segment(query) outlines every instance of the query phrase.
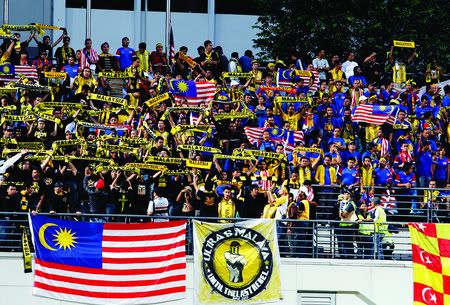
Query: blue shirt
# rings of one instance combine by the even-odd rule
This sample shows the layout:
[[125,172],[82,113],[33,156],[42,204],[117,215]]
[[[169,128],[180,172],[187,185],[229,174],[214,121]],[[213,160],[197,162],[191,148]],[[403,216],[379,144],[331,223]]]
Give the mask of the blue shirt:
[[77,64],[75,64],[72,66],[68,64],[62,67],[62,71],[67,73],[70,78],[76,78],[78,74],[79,65]]
[[380,185],[384,186],[388,184],[390,181],[392,177],[391,172],[391,170],[387,168],[382,168],[378,167],[374,170],[375,174],[375,182],[374,180],[375,185]]
[[358,170],[354,168],[350,169],[347,167],[345,168],[343,168],[341,174],[340,173],[341,178],[341,182],[342,184],[347,186],[350,185],[357,183],[359,180],[359,172]]
[[445,156],[442,158],[438,157],[437,159],[433,161],[433,164],[436,166],[434,174],[434,178],[443,181],[441,180],[445,180],[447,176],[447,167],[449,163],[449,159]]
[[442,106],[444,107],[446,107],[450,106],[450,96],[446,95],[442,100]]
[[271,141],[261,141],[261,143],[259,147],[259,150],[264,151],[266,151],[266,149],[271,149],[271,151],[275,151],[275,143]]
[[248,57],[244,55],[245,56],[240,57],[239,62],[241,66],[242,70],[242,72],[247,72],[251,71],[252,65],[252,58]]
[[419,177],[423,176],[424,177],[430,177],[432,176],[431,172],[431,169],[433,161],[432,160],[432,156],[430,151],[427,151],[423,152],[418,152],[417,164],[418,162],[417,171]]
[[361,159],[361,153],[355,150],[352,154],[350,151],[346,150],[341,153],[342,163],[343,164],[347,164],[347,162],[350,157],[354,157],[359,163]]
[[120,47],[116,52],[116,56],[120,57],[119,58],[120,66],[121,71],[123,71],[127,68],[131,66],[132,62],[132,58],[134,53],[135,53],[134,49],[130,48],[126,48]]

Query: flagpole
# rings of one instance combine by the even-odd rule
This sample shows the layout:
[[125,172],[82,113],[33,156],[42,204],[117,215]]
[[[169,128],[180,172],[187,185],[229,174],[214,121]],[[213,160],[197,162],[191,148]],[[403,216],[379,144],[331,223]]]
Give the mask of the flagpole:
[[8,24],[9,22],[9,0],[4,0],[3,3],[4,3],[3,16],[3,22],[4,24]]
[[86,3],[86,37],[84,38],[91,38],[91,0],[87,0]]
[[170,41],[169,34],[170,36],[171,17],[171,0],[167,0],[166,5],[166,18],[165,37],[165,42],[166,52],[166,56],[168,56],[170,51]]

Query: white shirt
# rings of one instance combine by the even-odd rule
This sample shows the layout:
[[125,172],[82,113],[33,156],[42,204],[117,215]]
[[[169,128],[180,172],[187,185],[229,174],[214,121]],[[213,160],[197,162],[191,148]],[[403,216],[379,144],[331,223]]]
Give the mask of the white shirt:
[[[325,58],[319,59],[317,56],[312,62],[313,67],[317,69],[322,68],[329,68],[329,64],[327,60]],[[319,71],[319,79],[324,80],[326,79],[326,73],[325,71],[321,71],[320,73]]]
[[[168,209],[169,203],[167,199],[168,198],[161,197],[150,201],[148,206],[147,213],[150,213],[151,215],[158,216],[168,216]],[[168,221],[168,219],[154,219],[155,222],[161,222]]]
[[354,68],[357,66],[359,66],[357,62],[353,61],[348,61],[347,59],[342,65],[342,70],[345,74],[346,78],[348,79],[349,77],[354,75]]

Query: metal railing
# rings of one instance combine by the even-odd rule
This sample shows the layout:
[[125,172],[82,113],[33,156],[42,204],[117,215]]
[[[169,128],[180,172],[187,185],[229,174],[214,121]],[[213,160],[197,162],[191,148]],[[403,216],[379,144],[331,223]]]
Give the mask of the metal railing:
[[[385,209],[387,214],[388,221],[405,222],[414,221],[418,222],[439,223],[445,223],[450,222],[450,189],[438,188],[433,189],[418,187],[409,189],[396,187],[374,187],[375,196],[381,199],[382,205],[386,205]],[[326,220],[337,220],[336,206],[338,203],[338,197],[341,190],[341,186],[325,186],[313,185],[315,192],[315,198],[318,202],[318,206],[316,207],[317,219]],[[391,194],[385,194],[388,188]],[[369,192],[368,187],[364,191]]]
[[[285,219],[279,219],[277,223],[277,234],[280,253],[281,257],[304,258],[351,259],[411,260],[411,249],[408,229],[406,223],[386,223],[390,232],[386,234],[377,233],[374,225],[372,230],[360,231],[356,224],[345,226],[339,221],[327,220],[305,221]],[[0,252],[22,252],[21,241],[23,226],[29,233],[29,225],[26,213],[8,213],[0,212]],[[100,214],[84,214],[78,217],[73,214],[41,214],[48,216],[66,219],[71,219],[96,222],[113,222],[126,223],[149,222],[161,217],[155,217],[140,215],[126,215],[116,214],[112,215]],[[193,254],[193,243],[192,220],[196,219],[211,222],[217,222],[220,218],[180,217],[162,217],[170,220],[187,219],[186,252],[189,256]],[[225,219],[230,222],[237,222],[245,220],[241,218]]]

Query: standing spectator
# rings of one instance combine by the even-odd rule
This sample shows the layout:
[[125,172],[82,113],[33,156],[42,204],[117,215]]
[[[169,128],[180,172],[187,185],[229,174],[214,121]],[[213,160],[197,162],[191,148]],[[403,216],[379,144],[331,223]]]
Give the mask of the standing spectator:
[[419,179],[419,187],[427,187],[432,177],[432,170],[433,158],[431,153],[430,142],[428,141],[423,141],[419,149],[417,157],[417,172]]
[[357,210],[356,205],[352,199],[352,195],[351,191],[347,190],[344,193],[344,198],[342,202],[342,208],[339,212],[340,219],[338,241],[340,240],[338,247],[339,247],[339,252],[342,257],[340,258],[349,259],[353,259],[354,255],[354,251],[353,240],[354,238],[357,218],[356,213]]
[[437,154],[433,156],[433,163],[432,170],[433,178],[436,180],[438,187],[445,187],[449,180],[450,164],[448,157],[446,155],[446,151],[444,147],[440,148]]
[[379,84],[382,74],[383,70],[381,64],[377,62],[377,56],[376,52],[372,52],[371,54],[364,59],[363,66],[363,71],[368,83],[375,83]]
[[147,47],[145,42],[141,42],[138,46],[138,50],[135,55],[139,58],[139,65],[140,69],[145,73],[143,74],[147,77],[149,74],[153,74],[152,66],[150,60],[150,52],[145,48]]
[[215,50],[219,56],[218,74],[219,76],[222,72],[226,72],[228,69],[229,62],[228,58],[224,55],[223,50],[221,46],[217,46],[216,45]]
[[[147,211],[147,215],[150,216],[168,216],[168,213],[169,203],[167,198],[163,197],[162,190],[158,188],[154,190],[153,195],[153,200],[150,200]],[[156,222],[164,222],[169,220],[166,218],[157,218],[153,220]]]
[[101,51],[102,51],[99,55],[98,65],[97,63],[98,72],[107,71],[114,71],[118,70],[117,61],[115,57],[110,53],[109,52],[109,44],[105,41],[101,46]]
[[358,229],[358,233],[357,240],[358,250],[360,258],[365,259],[369,259],[373,258],[373,248],[374,244],[373,241],[373,237],[374,229],[373,220],[370,213],[368,212],[366,203],[362,202],[359,207],[357,214],[358,220],[357,219]]
[[74,49],[69,46],[70,44],[70,40],[71,40],[69,36],[65,36],[63,39],[63,46],[58,48],[55,52],[55,58],[57,62],[57,68],[60,69],[64,65],[68,63],[68,58],[71,57],[75,58],[75,53]]
[[213,50],[213,45],[211,41],[207,39],[204,43],[205,50],[203,54],[200,55],[200,64],[204,71],[205,70],[211,70],[215,77],[219,76],[218,75],[218,69],[220,61],[220,57],[218,53]]
[[251,71],[252,67],[253,55],[251,50],[246,50],[243,56],[239,58],[239,62],[242,68],[242,72],[244,72],[246,73]]
[[155,47],[156,49],[157,50],[151,52],[150,57],[150,61],[152,66],[152,70],[155,72],[159,72],[163,74],[167,71],[167,65],[168,65],[167,61],[167,57],[166,53],[163,52],[163,47],[162,43],[157,43]]
[[[299,53],[295,51],[291,53],[291,62],[294,68],[300,70],[304,70],[304,64],[303,66]],[[313,64],[314,66],[314,61]]]
[[437,60],[435,56],[434,55],[431,59],[430,63],[427,64],[425,75],[425,79],[427,84],[431,84],[438,83],[440,82],[443,76],[443,72],[441,67],[437,64]]
[[258,185],[250,185],[248,193],[242,198],[244,203],[239,206],[239,216],[243,218],[261,218],[264,208],[267,203],[267,193],[262,193],[258,191]]
[[328,72],[330,68],[327,59],[325,59],[325,52],[322,48],[317,54],[316,57],[312,62],[314,70],[319,72],[319,77],[320,81],[326,81],[327,77],[327,72]]
[[354,75],[354,68],[357,66],[359,66],[357,62],[355,62],[355,56],[353,52],[349,52],[347,56],[347,60],[342,64],[342,70],[344,71],[345,75],[345,76],[348,80],[349,77]]
[[35,34],[32,37],[36,42],[38,46],[38,54],[39,54],[43,51],[45,51],[48,59],[51,61],[53,60],[53,48],[61,42],[67,34],[67,32],[65,28],[61,28],[62,32],[61,36],[53,43],[50,43],[50,36],[46,35],[43,38],[42,42],[37,39]]
[[[398,207],[400,217],[401,216],[405,216],[408,212],[408,205],[411,201],[412,196],[414,196],[416,192],[414,189],[416,186],[416,175],[414,174],[412,165],[409,163],[404,163],[401,171],[398,172],[395,178],[395,186],[402,188],[396,191],[399,196]],[[417,213],[417,202],[413,199],[411,213]]]
[[96,71],[96,63],[97,65],[99,59],[98,54],[92,47],[92,40],[88,37],[85,41],[85,46],[81,51],[81,53],[80,66],[82,70],[85,67],[90,67],[90,68],[92,72]]
[[[238,73],[242,72],[242,68],[239,62],[239,56],[237,52],[233,52],[231,55],[228,65],[228,72],[236,73],[237,71]],[[233,81],[239,82],[239,78],[230,78],[230,82]]]
[[120,70],[123,71],[130,66],[132,62],[132,58],[135,53],[134,49],[130,48],[129,47],[129,38],[127,37],[123,37],[122,40],[122,47],[117,50],[116,53],[117,62],[117,66],[120,67]]
[[174,76],[181,75],[183,79],[187,79],[190,73],[190,66],[185,61],[180,58],[181,54],[181,53],[187,57],[188,49],[186,46],[182,46],[179,50],[175,55],[174,60],[175,58],[175,63],[173,69]]

